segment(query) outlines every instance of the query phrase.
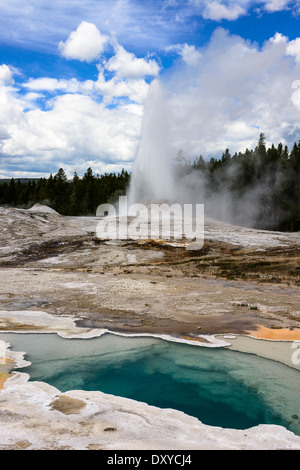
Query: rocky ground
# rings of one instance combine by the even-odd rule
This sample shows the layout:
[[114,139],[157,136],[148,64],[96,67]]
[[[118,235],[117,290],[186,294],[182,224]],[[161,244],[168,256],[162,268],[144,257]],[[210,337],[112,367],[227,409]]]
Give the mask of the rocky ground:
[[[300,314],[300,234],[268,232],[232,226],[208,219],[205,223],[205,242],[201,250],[186,250],[186,240],[173,243],[167,240],[111,241],[97,239],[95,218],[64,217],[44,206],[37,205],[30,210],[0,208],[1,233],[0,238],[0,331],[43,331],[46,325],[35,321],[32,312],[43,312],[57,318],[69,318],[79,330],[107,329],[127,333],[144,333],[167,334],[194,339],[200,335],[213,335],[219,333],[253,333],[263,326],[267,332],[280,328],[298,333]],[[2,383],[0,377],[0,432],[3,448],[18,448],[18,442],[30,442],[19,446],[28,448],[81,447],[113,448],[117,441],[117,447],[138,446],[132,433],[131,443],[119,434],[104,432],[105,428],[124,427],[123,415],[117,420],[118,413],[131,404],[114,398],[107,413],[115,419],[108,419],[100,438],[93,441],[84,429],[96,429],[96,418],[90,414],[92,410],[108,404],[108,398],[98,394],[92,407],[86,406],[90,399],[80,393],[69,396],[84,402],[83,410],[67,416],[49,405],[60,396],[59,392],[46,386],[28,384],[24,379],[7,380],[7,371],[2,370]],[[265,448],[271,446],[271,439],[261,440],[260,429],[248,433],[248,440],[237,431],[208,429],[192,418],[184,418],[175,411],[160,431],[169,433],[169,440],[164,441],[163,448],[169,448],[172,438],[175,448],[247,448]],[[141,446],[146,449],[158,445],[154,423],[149,417],[155,414],[156,424],[159,411],[143,408],[132,420],[147,420],[149,427]],[[300,448],[299,439],[284,430],[272,430],[272,446],[289,448],[295,446]],[[65,431],[61,430],[70,420],[77,423],[73,435],[57,441],[57,435],[63,436]],[[185,419],[191,420],[176,444],[174,436]],[[51,424],[43,439],[34,434],[40,418],[42,430]],[[40,403],[44,411],[38,417],[33,410],[35,400]],[[31,438],[23,440],[24,422]],[[19,429],[19,438],[13,437],[15,430]],[[210,441],[213,434],[219,443]],[[27,401],[26,410],[19,408]],[[22,311],[24,316],[13,314]],[[19,414],[25,418],[16,419]]]
[[183,243],[172,244],[161,240],[135,241],[100,241],[96,235],[96,222],[94,218],[73,218],[63,217],[42,206],[37,206],[30,211],[14,209],[0,209],[1,230],[0,267],[0,298],[2,310],[41,310],[56,315],[70,315],[78,321],[78,325],[128,331],[189,334],[231,332],[239,333],[255,329],[258,323],[269,327],[294,328],[299,327],[300,309],[300,239],[299,234],[283,234],[245,229],[215,222],[210,220],[206,221],[204,246],[199,250],[187,250]]

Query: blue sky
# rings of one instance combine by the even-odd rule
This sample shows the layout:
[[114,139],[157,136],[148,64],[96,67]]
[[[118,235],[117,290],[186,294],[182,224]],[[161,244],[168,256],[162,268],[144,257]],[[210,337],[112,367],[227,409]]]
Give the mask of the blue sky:
[[201,154],[206,158],[219,157],[226,148],[233,152],[255,147],[260,132],[265,132],[268,143],[284,143],[290,147],[300,139],[300,0],[294,0],[146,0],[52,0],[12,0],[8,2],[0,1],[0,177],[48,176],[63,167],[71,178],[75,170],[81,176],[90,165],[95,172],[130,170],[142,137],[142,127],[149,89],[153,80],[159,80],[164,87],[170,143],[175,157],[180,150],[188,158],[194,158]]

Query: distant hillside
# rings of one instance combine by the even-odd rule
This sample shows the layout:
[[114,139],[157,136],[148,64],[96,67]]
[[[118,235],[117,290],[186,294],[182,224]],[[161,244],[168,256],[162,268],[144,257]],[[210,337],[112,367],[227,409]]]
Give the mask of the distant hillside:
[[[15,178],[16,182],[17,180],[20,181],[22,183],[28,183],[29,181],[33,181],[38,182],[39,178]],[[9,183],[11,180],[11,178],[4,179],[0,178],[0,184],[7,183]]]

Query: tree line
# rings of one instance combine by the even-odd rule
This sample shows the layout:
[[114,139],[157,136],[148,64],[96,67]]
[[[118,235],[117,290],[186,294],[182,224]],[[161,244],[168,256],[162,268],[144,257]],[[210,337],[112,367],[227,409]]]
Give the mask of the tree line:
[[27,208],[38,202],[47,205],[63,215],[81,216],[88,215],[95,215],[98,205],[109,202],[114,202],[121,195],[126,194],[130,179],[130,174],[123,169],[120,173],[106,173],[102,175],[94,175],[92,169],[89,167],[81,179],[75,171],[72,180],[68,180],[64,169],[60,168],[54,176],[51,173],[49,178],[44,177],[23,182],[20,179],[16,180],[13,178],[0,184],[0,205]]
[[201,155],[191,163],[182,163],[179,172],[180,178],[186,177],[187,181],[197,180],[201,178],[201,189],[204,200],[212,209],[217,205],[224,207],[227,203],[228,212],[227,217],[231,218],[230,222],[248,225],[254,228],[281,231],[300,231],[300,142],[293,145],[291,151],[281,143],[267,148],[264,133],[261,133],[255,149],[237,153],[231,155],[229,148],[224,151],[220,159],[215,158],[205,161]]
[[[197,201],[206,204],[209,212],[221,207],[228,221],[261,229],[285,231],[300,231],[300,143],[295,143],[291,151],[280,143],[267,148],[265,142],[265,135],[261,133],[255,149],[232,154],[227,148],[220,158],[212,158],[206,161],[201,155],[193,161],[182,159],[177,161],[175,170],[178,180],[178,187],[182,187],[186,193],[192,188]],[[95,176],[89,167],[81,179],[75,172],[72,180],[68,180],[64,170],[60,168],[54,176],[22,182],[13,178],[0,184],[0,205],[27,208],[38,202],[48,205],[61,214],[74,216],[95,215],[98,205],[105,203],[115,203],[121,195],[125,195],[130,183],[130,173],[124,170],[119,173],[107,173]],[[222,218],[222,214],[217,213],[217,217]]]

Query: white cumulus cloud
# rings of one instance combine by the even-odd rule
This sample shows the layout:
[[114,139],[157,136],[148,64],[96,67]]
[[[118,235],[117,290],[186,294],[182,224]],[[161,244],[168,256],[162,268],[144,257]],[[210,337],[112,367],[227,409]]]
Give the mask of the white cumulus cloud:
[[95,24],[84,21],[83,20],[75,31],[73,31],[65,42],[61,41],[59,44],[58,48],[62,56],[68,59],[74,59],[89,62],[97,58],[103,51],[108,38],[106,35],[102,35]]
[[107,108],[104,103],[98,103],[90,96],[79,94],[64,94],[55,98],[51,109],[43,110],[36,108],[25,112],[25,101],[14,96],[4,87],[0,87],[0,105],[4,112],[3,117],[0,121],[0,148],[2,155],[2,168],[13,165],[24,173],[31,170],[34,162],[35,172],[42,172],[46,174],[61,166],[69,170],[69,177],[75,172],[87,167],[87,161],[94,161],[93,170],[100,173],[113,167],[117,172],[123,167],[129,169],[129,162],[133,159],[139,136],[142,115],[140,106],[134,104],[121,106],[117,108]]
[[127,98],[132,101],[136,103],[144,103],[146,98],[149,86],[144,79],[140,78],[127,80],[121,78],[121,79],[115,76],[110,79],[105,79],[104,74],[104,69],[100,69],[97,82],[95,84],[95,90],[103,95],[104,102],[108,103],[112,102],[116,99],[121,98]]
[[14,84],[13,73],[9,66],[5,64],[1,64],[3,65],[0,65],[0,83],[5,84]]
[[176,44],[172,46],[167,47],[166,50],[169,51],[174,51],[178,53],[182,58],[185,63],[192,66],[198,64],[201,59],[202,55],[196,48],[194,45],[190,45],[186,43],[184,44]]
[[106,65],[107,70],[115,73],[117,77],[138,78],[148,76],[156,77],[159,74],[160,68],[157,62],[153,59],[137,58],[134,54],[129,52],[124,49],[121,45],[117,44],[115,47],[116,52],[114,56],[110,58]]
[[267,0],[264,5],[265,10],[271,12],[281,11],[286,9],[291,2],[291,0]]
[[223,19],[230,20],[235,20],[241,16],[246,14],[246,10],[240,5],[238,3],[226,4],[216,0],[212,1],[208,1],[205,8],[203,12],[203,18],[208,19],[219,21]]
[[75,78],[69,79],[59,79],[46,77],[42,77],[37,79],[31,79],[27,82],[22,84],[22,86],[30,90],[39,91],[46,91],[50,92],[63,91],[69,93],[76,93],[81,92],[83,93],[92,91],[94,87],[94,82],[91,80],[79,81]]
[[287,54],[295,57],[298,62],[300,62],[300,38],[296,38],[288,43],[287,46]]

